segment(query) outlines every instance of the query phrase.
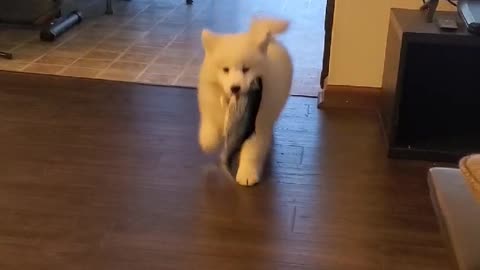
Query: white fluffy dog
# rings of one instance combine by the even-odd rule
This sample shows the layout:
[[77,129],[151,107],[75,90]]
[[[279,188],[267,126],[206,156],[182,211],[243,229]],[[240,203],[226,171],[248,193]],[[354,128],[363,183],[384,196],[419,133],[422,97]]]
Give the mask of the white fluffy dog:
[[263,95],[256,121],[255,133],[244,143],[240,152],[239,165],[235,180],[241,185],[248,186],[258,183],[263,171],[264,164],[271,147],[274,126],[289,96],[292,82],[292,75],[293,69],[291,59],[285,47],[274,39],[275,35],[285,32],[289,26],[287,21],[272,19],[254,19],[248,32],[233,34],[217,34],[204,29],[202,33],[202,39],[205,55],[200,71],[198,87],[198,99],[200,115],[199,142],[202,150],[206,153],[213,153],[224,140],[224,122],[227,105],[227,101],[231,95],[247,91],[251,83],[256,77],[261,76],[263,83]]

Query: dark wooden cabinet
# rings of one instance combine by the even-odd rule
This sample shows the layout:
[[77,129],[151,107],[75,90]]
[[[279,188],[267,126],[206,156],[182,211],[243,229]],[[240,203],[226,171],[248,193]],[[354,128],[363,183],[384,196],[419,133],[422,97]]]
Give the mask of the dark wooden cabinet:
[[[381,113],[388,140],[388,157],[437,161],[456,161],[463,155],[474,152],[480,152],[480,37],[469,34],[460,23],[460,29],[454,32],[442,32],[435,23],[426,23],[424,16],[420,11],[397,9],[393,9],[391,14],[384,69]],[[452,12],[438,12],[436,16],[457,16]]]

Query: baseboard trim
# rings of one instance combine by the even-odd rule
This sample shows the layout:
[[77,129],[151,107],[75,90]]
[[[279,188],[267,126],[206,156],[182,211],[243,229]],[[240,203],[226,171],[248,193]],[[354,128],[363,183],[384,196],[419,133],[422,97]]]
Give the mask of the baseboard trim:
[[355,109],[374,110],[378,110],[379,99],[380,93],[380,88],[367,87],[349,86],[329,85],[327,84],[322,94],[323,94],[321,98],[319,95],[319,102],[318,107],[323,109],[324,108],[342,108]]

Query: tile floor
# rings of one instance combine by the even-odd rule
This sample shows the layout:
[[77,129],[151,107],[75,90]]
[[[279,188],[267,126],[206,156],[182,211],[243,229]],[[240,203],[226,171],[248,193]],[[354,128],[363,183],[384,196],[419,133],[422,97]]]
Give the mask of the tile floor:
[[183,0],[150,0],[114,1],[115,14],[111,16],[103,16],[104,0],[88,0],[81,3],[80,10],[85,13],[85,19],[81,24],[53,43],[41,42],[38,37],[39,30],[16,26],[0,25],[0,49],[14,53],[15,60],[0,59],[0,69],[17,71],[103,79],[165,85],[195,86],[202,53],[200,34],[204,27],[220,32],[232,32],[245,30],[252,16],[262,14],[290,19],[292,23],[290,31],[280,38],[289,49],[294,60],[295,71],[292,94],[299,95],[316,96],[318,92],[323,49],[323,27],[325,0],[197,0],[192,7],[186,6]]

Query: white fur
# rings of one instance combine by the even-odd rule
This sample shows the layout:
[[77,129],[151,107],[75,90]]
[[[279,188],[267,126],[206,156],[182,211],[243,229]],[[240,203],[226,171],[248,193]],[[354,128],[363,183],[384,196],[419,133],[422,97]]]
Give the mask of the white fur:
[[[261,76],[263,81],[263,96],[256,122],[256,131],[244,144],[241,150],[236,180],[241,185],[249,186],[256,184],[260,179],[266,158],[271,147],[274,125],[280,114],[289,96],[292,80],[293,67],[290,57],[284,46],[274,39],[274,35],[282,33],[288,28],[288,22],[280,20],[257,19],[253,21],[248,32],[222,35],[205,30],[202,33],[202,40],[205,53],[205,57],[201,67],[198,86],[198,97],[200,116],[199,141],[202,150],[206,153],[213,153],[223,142],[223,128],[226,109],[225,102],[231,95],[231,85],[239,85],[242,92],[246,91],[252,80],[257,76]],[[224,69],[228,67],[228,73]]]

